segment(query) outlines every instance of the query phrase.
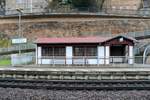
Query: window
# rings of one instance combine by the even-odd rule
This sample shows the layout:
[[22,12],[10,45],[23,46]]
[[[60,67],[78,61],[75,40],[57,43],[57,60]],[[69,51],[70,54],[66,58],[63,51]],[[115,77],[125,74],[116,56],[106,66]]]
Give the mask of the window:
[[83,47],[74,47],[74,51],[73,49],[74,53],[74,56],[84,56],[85,50],[85,48]]
[[42,47],[42,56],[53,56],[53,48],[51,47]]
[[24,0],[16,0],[17,5],[18,4],[20,4],[24,3]]
[[19,7],[24,9],[29,8],[32,6],[32,0],[16,0],[16,3]]
[[42,56],[65,56],[65,47],[42,47]]
[[97,47],[87,47],[86,50],[86,56],[97,56]]
[[54,50],[54,56],[65,56],[65,47],[55,47]]
[[81,46],[78,46],[74,47],[74,51],[73,49],[74,53],[74,56],[97,56],[97,47],[95,46],[87,46],[85,47]]

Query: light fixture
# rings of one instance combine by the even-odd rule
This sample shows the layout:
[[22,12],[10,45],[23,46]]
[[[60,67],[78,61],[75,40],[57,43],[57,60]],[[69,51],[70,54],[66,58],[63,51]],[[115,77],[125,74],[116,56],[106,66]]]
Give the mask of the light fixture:
[[123,42],[124,40],[123,36],[122,38],[119,39],[119,42]]

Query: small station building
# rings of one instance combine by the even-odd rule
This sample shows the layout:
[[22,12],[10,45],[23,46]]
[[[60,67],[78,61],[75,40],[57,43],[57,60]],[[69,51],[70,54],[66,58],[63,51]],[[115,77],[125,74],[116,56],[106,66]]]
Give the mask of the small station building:
[[84,64],[91,65],[104,64],[119,63],[123,63],[134,64],[134,55],[133,50],[135,42],[135,40],[134,39],[122,36],[117,36],[112,38],[100,37],[75,37],[55,38],[38,38],[36,41],[37,46],[36,49],[36,63],[39,64],[64,64],[69,65]]

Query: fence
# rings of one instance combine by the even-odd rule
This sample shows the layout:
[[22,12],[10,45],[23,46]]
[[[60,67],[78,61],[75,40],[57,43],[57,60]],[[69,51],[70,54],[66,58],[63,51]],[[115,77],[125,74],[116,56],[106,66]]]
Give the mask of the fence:
[[40,64],[48,64],[55,65],[60,64],[65,65],[69,64],[76,65],[93,65],[108,64],[130,64],[128,63],[133,64],[134,62],[134,60],[137,62],[134,63],[142,63],[140,64],[144,63],[140,61],[142,60],[137,60],[138,59],[140,58],[143,59],[143,57],[137,57],[136,56],[136,60],[135,59],[135,58],[132,57],[118,56],[103,57],[91,56],[85,56],[87,57],[81,56],[75,56],[71,58],[67,58],[62,56],[60,57],[43,57],[37,58],[37,63]]
[[[63,7],[59,6],[61,7],[50,8],[44,7],[36,8],[32,8],[32,11],[31,8],[27,8],[23,10],[23,15],[45,15],[62,14],[82,14],[93,15],[91,14],[95,15],[99,15],[116,16],[126,16],[143,17],[149,17],[150,15],[150,9],[133,10],[131,9],[119,9],[107,8],[99,9],[101,8],[91,7],[80,7],[76,8],[68,6],[69,7],[65,7],[61,6]],[[5,16],[18,15],[18,11],[17,13],[16,9],[6,9],[1,13],[0,14],[1,16]]]
[[34,56],[31,56],[34,54],[30,53],[28,54],[21,54],[23,55],[13,54],[11,56],[11,64],[12,66],[19,65],[27,65],[35,63],[34,60],[35,59]]
[[[40,65],[48,65],[52,66],[61,65],[79,65],[83,66],[88,65],[95,65],[97,66],[104,65],[123,64],[133,64],[131,65],[138,64],[149,65],[150,63],[150,57],[148,56],[145,57],[141,56],[130,57],[120,56],[101,57],[94,56],[92,57],[93,56],[87,57],[83,57],[75,56],[71,58],[67,58],[63,56],[54,57],[52,56],[42,57],[36,58],[35,56],[29,55],[17,55],[19,56],[15,56],[11,57],[11,64],[9,64],[13,66],[28,65],[35,65],[33,66]],[[145,59],[144,63],[143,64],[143,59]],[[16,62],[17,60],[17,64]],[[15,63],[12,63],[13,62]]]
[[28,44],[24,44],[14,45],[12,47],[6,48],[0,48],[0,54],[14,52],[18,52],[19,50],[23,51],[21,50],[30,50],[35,49],[36,45],[35,47],[35,44],[29,43]]
[[108,31],[104,32],[99,31],[95,32],[87,32],[89,31],[85,32],[82,32],[83,35],[94,35],[92,34],[97,35],[99,35],[105,37],[114,37],[120,35],[122,35],[128,37],[132,37],[137,39],[141,39],[150,38],[150,30],[138,31],[132,32],[120,33],[116,34],[112,34],[112,33],[113,32],[109,31],[110,30],[112,29],[109,29]]
[[133,32],[129,32],[125,34],[122,34],[129,37],[140,38],[145,38],[150,36],[150,30],[144,30],[146,31],[141,31]]
[[33,52],[30,53],[25,53],[20,55],[16,54],[8,55],[1,55],[0,58],[0,66],[4,66],[19,65],[24,65],[35,64],[34,60],[35,62],[35,58],[34,57],[36,56],[32,56],[36,54]]

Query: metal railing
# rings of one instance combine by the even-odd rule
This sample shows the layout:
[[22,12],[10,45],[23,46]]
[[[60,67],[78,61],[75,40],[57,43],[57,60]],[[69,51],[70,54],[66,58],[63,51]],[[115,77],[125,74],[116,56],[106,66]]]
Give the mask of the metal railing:
[[38,60],[37,64],[42,65],[40,64],[47,65],[70,65],[71,62],[71,65],[84,65],[82,66],[87,65],[104,65],[109,63],[110,65],[113,64],[129,64],[130,60],[132,64],[133,61],[133,64],[143,64],[143,59],[146,59],[145,62],[145,64],[150,64],[150,60],[149,56],[147,56],[144,58],[142,57],[144,56],[127,57],[129,56],[124,57],[126,56],[118,56],[102,57],[92,56],[86,57],[80,56],[82,57],[76,56],[75,56],[71,58],[67,58],[62,56],[57,56],[59,57],[43,57],[37,58],[37,62]]
[[46,56],[48,57],[43,57],[37,58],[39,62],[39,64],[58,65],[56,64],[67,65],[67,61],[71,62],[71,64],[76,65],[102,65],[100,64],[104,65],[108,63],[111,64],[129,64],[129,63],[131,59],[131,63],[133,60],[133,64],[143,64],[143,59],[147,59],[145,61],[146,66],[148,64],[150,64],[150,58],[149,56],[145,56],[145,58],[142,56],[136,56],[132,57],[124,56],[116,56],[104,57],[90,56],[86,57],[80,56],[82,57],[76,56],[75,56],[71,58],[67,58],[63,56],[54,57],[50,57]]
[[[32,8],[32,10],[31,12],[31,8],[24,8],[24,12],[23,15],[44,15],[42,14],[46,15],[61,14],[82,14],[93,15],[91,14],[95,15],[99,15],[116,16],[126,16],[143,17],[149,17],[150,15],[150,9],[141,9],[137,10],[127,9],[120,9],[106,8],[102,8],[102,9],[95,7],[78,7],[78,8],[67,6],[69,7],[64,7],[62,6],[61,8],[61,6],[53,8],[44,7],[38,6],[40,7]],[[4,9],[2,10],[3,12],[0,13],[0,15],[5,16],[17,15],[18,14],[16,10],[17,9],[9,9],[5,8],[5,11]]]
[[[38,65],[84,65],[82,66],[87,65],[98,65],[113,64],[143,64],[143,56],[130,57],[126,56],[127,57],[123,56],[115,56],[105,57],[89,56],[83,57],[85,56],[75,56],[71,58],[70,58],[63,56],[47,56],[37,57],[37,58],[34,56],[33,56],[29,58],[34,58],[31,61],[33,65],[37,64]],[[150,60],[150,58],[146,57],[146,59],[147,63],[144,64],[150,64],[150,62],[147,60]],[[20,58],[15,58],[18,59],[22,59]]]
[[[36,54],[34,53],[30,54],[15,55],[7,56],[2,56],[0,57],[0,61],[6,60],[10,60],[11,64],[10,62],[9,65],[16,66],[25,66],[23,65],[32,66],[36,66],[41,65],[52,66],[63,65],[67,66],[78,65],[83,66],[88,65],[93,66],[93,65],[97,66],[106,65],[118,65],[123,64],[127,65],[130,64],[134,65],[138,64],[143,65],[150,65],[150,56],[144,56],[146,57],[140,56],[129,57],[127,56],[116,56],[104,57],[90,56],[86,57],[82,56],[75,56],[71,58],[70,58],[63,56],[45,56],[39,57],[33,56]],[[145,59],[145,61],[143,64],[143,59]]]
[[148,42],[141,43],[143,42],[136,44],[134,48],[134,54],[137,55],[144,52],[145,48],[148,46],[149,46],[150,43]]
[[29,44],[24,44],[14,45],[10,47],[6,48],[0,48],[0,52],[1,54],[4,53],[11,52],[15,52],[21,50],[28,50],[35,49],[36,45],[31,43],[27,43]]
[[87,32],[89,31],[85,32],[82,32],[83,36],[84,34],[87,35],[92,35],[90,34],[99,35],[105,37],[114,37],[120,35],[128,37],[132,37],[138,39],[142,39],[149,38],[150,36],[150,30],[139,31],[129,32],[120,33],[116,34],[112,34],[112,32],[110,31],[109,30],[112,30],[110,28],[108,31],[103,32],[99,31],[93,32]]
[[147,37],[150,36],[150,30],[144,30],[146,31],[141,31],[133,32],[129,32],[124,34],[125,36],[137,38],[143,37]]

